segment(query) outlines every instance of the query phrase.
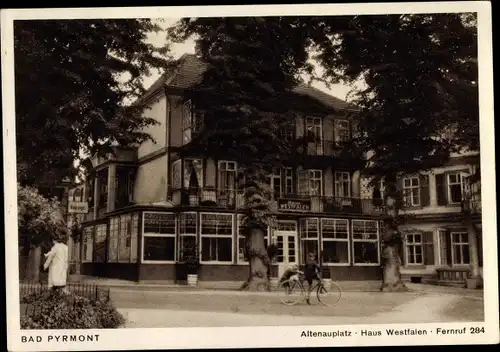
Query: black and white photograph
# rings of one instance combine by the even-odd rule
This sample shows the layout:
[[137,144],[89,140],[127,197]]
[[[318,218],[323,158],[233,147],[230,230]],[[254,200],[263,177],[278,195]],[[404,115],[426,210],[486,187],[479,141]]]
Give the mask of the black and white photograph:
[[11,351],[242,347],[270,347],[483,344],[499,342],[499,329],[491,10],[488,1],[422,3],[223,6],[2,10],[3,131],[7,285],[8,345]]

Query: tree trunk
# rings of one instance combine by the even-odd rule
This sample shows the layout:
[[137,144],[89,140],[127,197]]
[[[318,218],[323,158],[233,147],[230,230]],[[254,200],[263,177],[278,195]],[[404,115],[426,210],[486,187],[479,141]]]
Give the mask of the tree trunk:
[[40,278],[40,274],[41,256],[42,249],[40,245],[36,246],[31,246],[28,256],[27,264],[26,277],[29,282],[39,282]]
[[390,189],[387,193],[385,202],[386,212],[384,219],[384,224],[382,240],[383,240],[382,256],[382,262],[383,274],[381,290],[383,292],[401,292],[408,291],[408,289],[401,279],[400,266],[401,268],[401,259],[399,253],[399,249],[402,242],[402,236],[398,229],[399,221],[399,205],[396,197],[397,191],[395,179],[390,185],[388,182],[388,189]]
[[252,291],[269,291],[270,289],[268,275],[268,270],[270,266],[270,261],[265,247],[264,236],[264,231],[259,228],[251,229],[247,239],[247,252],[249,259],[249,277],[246,282],[242,285],[241,290]]

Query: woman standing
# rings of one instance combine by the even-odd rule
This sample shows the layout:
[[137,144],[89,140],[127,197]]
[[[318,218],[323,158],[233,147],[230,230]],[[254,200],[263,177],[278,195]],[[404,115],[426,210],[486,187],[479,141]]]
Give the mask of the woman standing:
[[67,278],[68,264],[68,246],[54,238],[53,242],[53,246],[49,252],[45,254],[46,259],[44,265],[45,270],[49,269],[48,282],[48,288],[60,289],[64,289],[66,285]]

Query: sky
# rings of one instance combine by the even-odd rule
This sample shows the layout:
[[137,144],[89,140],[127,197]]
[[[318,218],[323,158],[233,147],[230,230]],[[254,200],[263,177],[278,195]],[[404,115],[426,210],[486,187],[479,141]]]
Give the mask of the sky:
[[[330,85],[328,88],[323,82],[313,82],[311,85],[318,89],[341,99],[348,100],[348,94],[352,87],[341,84]],[[172,45],[170,54],[176,59],[186,53],[194,54],[194,40],[187,40],[186,42]],[[166,37],[166,32],[159,32],[152,35],[150,35],[147,41],[154,45],[163,45]],[[150,77],[144,77],[144,84],[145,88],[149,88],[160,76],[159,72],[153,71]],[[181,18],[163,18],[161,23],[159,23],[161,27],[166,28],[174,24]],[[321,73],[321,69],[317,68],[316,70],[318,74]]]

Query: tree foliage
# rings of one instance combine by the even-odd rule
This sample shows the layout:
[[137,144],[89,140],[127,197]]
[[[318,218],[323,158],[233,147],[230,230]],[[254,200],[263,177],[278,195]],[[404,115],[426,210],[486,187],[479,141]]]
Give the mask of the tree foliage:
[[18,183],[18,230],[19,236],[25,240],[30,246],[38,246],[44,244],[50,244],[50,241],[54,239],[64,243],[67,241],[67,232],[66,225],[63,218],[60,203],[54,199],[48,199],[41,195],[36,188],[29,186],[23,186]]
[[44,181],[59,181],[71,172],[73,162],[81,152],[92,155],[109,153],[114,142],[125,146],[152,138],[142,129],[156,121],[142,116],[140,106],[132,106],[126,103],[145,92],[141,78],[149,73],[151,69],[165,67],[168,47],[156,47],[146,42],[147,36],[161,29],[154,21],[139,19],[95,19],[91,20],[23,20],[14,22],[15,77],[17,154],[19,179],[23,183],[38,184]]

